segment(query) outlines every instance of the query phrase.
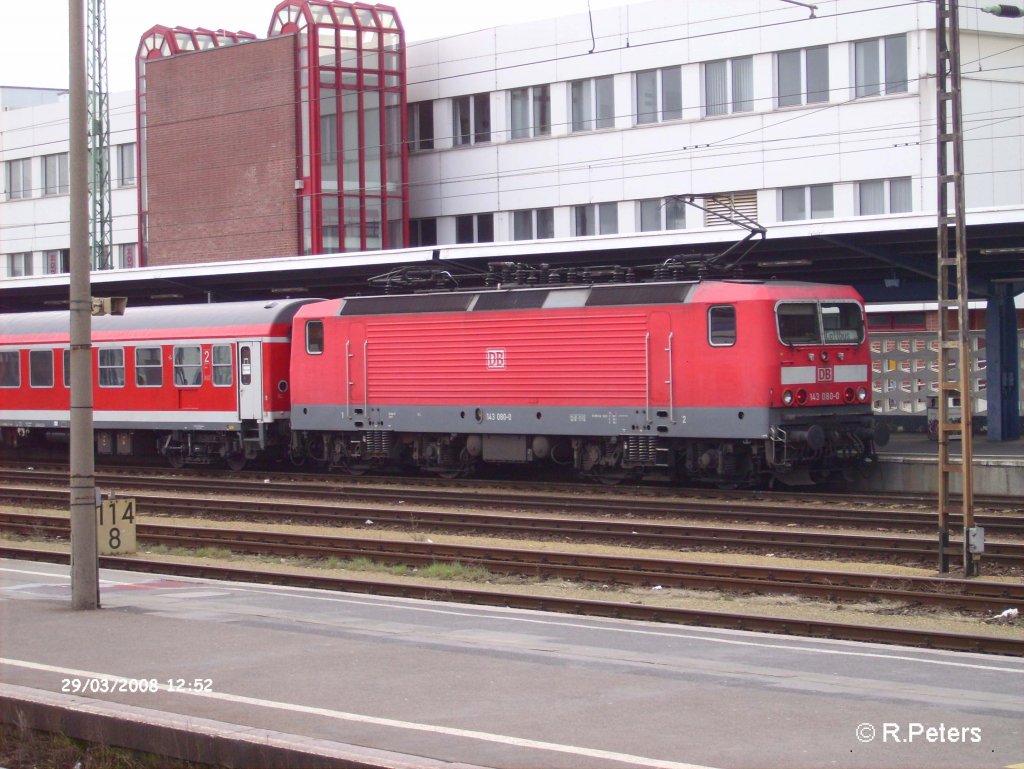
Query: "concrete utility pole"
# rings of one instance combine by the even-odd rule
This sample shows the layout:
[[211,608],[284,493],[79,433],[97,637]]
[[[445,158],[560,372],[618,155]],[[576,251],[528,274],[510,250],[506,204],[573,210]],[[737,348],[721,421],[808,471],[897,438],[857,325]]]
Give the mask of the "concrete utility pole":
[[70,461],[71,574],[72,609],[99,609],[99,594],[95,478],[93,446],[93,401],[91,337],[91,317],[92,309],[90,275],[88,126],[85,57],[85,23],[84,0],[69,0],[70,100],[70,219],[71,223],[70,278]]

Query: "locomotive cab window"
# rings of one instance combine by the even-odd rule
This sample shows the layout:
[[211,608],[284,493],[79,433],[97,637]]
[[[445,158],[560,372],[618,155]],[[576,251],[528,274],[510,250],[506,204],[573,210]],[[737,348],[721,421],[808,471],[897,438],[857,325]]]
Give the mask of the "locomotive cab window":
[[140,347],[135,349],[136,381],[136,387],[159,387],[163,385],[161,347]]
[[125,383],[124,356],[124,348],[100,348],[98,352],[98,379],[100,387],[123,387]]
[[174,372],[174,384],[179,387],[197,387],[202,385],[202,377],[201,348],[197,346],[182,346],[174,348],[173,356]]
[[4,351],[0,353],[0,387],[11,388],[15,388],[20,387],[20,359],[18,351]]
[[214,386],[219,387],[226,387],[233,385],[232,362],[233,358],[231,346],[226,344],[212,345],[212,381]]
[[708,311],[708,340],[710,345],[716,347],[735,346],[737,334],[735,307],[730,305],[711,307]]
[[317,320],[306,321],[306,352],[310,354],[322,354],[324,350],[324,334],[323,321]]
[[30,386],[34,388],[52,388],[54,383],[54,360],[52,350],[32,350],[29,354]]
[[824,342],[828,344],[832,343],[845,344],[856,344],[864,341],[864,330],[863,317],[860,305],[854,302],[821,302],[821,316]]
[[778,304],[776,309],[779,338],[785,345],[832,344],[857,344],[863,341],[864,335],[863,315],[859,304],[853,301],[826,301],[822,302],[785,302]]

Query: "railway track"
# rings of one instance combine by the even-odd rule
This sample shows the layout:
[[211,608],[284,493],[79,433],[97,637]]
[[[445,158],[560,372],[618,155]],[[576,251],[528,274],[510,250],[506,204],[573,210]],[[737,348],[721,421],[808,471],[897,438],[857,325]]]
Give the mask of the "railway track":
[[[385,505],[390,504],[502,508],[521,512],[558,510],[572,515],[605,516],[626,520],[638,518],[665,519],[696,518],[710,520],[894,531],[934,531],[937,517],[934,510],[893,509],[898,500],[887,498],[885,506],[876,497],[874,506],[853,503],[838,495],[773,495],[760,492],[725,496],[662,494],[652,498],[646,494],[600,493],[592,488],[576,485],[556,491],[542,484],[527,484],[496,488],[494,483],[452,487],[426,483],[377,483],[316,479],[294,480],[294,476],[262,475],[252,478],[215,477],[217,493],[264,495],[271,491],[297,500],[340,499]],[[170,490],[198,495],[209,493],[210,476],[188,474],[172,476],[132,473],[104,473],[97,475],[97,484],[107,489]],[[988,501],[999,512],[979,510],[976,514],[976,524],[985,527],[989,536],[1024,537],[1024,510],[1019,499],[994,498]],[[67,484],[66,471],[0,469],[0,481],[11,487],[21,484],[46,484],[63,487]],[[950,523],[955,527],[961,522],[954,514]]]
[[[378,563],[421,567],[439,563],[473,565],[500,574],[649,587],[653,586],[746,593],[788,593],[821,600],[850,602],[876,600],[880,597],[912,606],[931,606],[990,613],[1014,606],[1024,608],[1024,584],[856,573],[811,569],[709,563],[673,559],[456,544],[441,544],[302,533],[289,533],[161,524],[139,524],[136,531],[141,542],[173,548],[217,547],[244,554],[296,557],[316,560],[369,558]],[[71,531],[66,517],[31,514],[0,513],[0,527],[9,532],[66,539]]]
[[[1018,656],[1024,656],[1024,639],[920,630],[745,614],[526,594],[522,593],[420,585],[263,570],[247,567],[243,569],[214,565],[196,565],[169,560],[103,556],[99,559],[101,567],[174,576],[261,583],[431,600],[439,600],[522,609],[563,612],[598,617],[606,617],[805,636]],[[67,553],[18,547],[0,546],[0,557],[25,559],[67,564],[70,559]]]
[[[188,517],[197,515],[277,522],[310,523],[326,525],[366,526],[368,520],[376,527],[482,534],[492,536],[525,537],[621,544],[672,549],[726,549],[840,555],[865,560],[932,562],[936,557],[934,537],[871,533],[843,533],[759,527],[753,528],[707,524],[653,523],[603,518],[464,511],[441,511],[408,505],[379,506],[327,500],[296,502],[294,491],[273,485],[259,487],[264,499],[169,495],[134,495],[141,510],[148,514]],[[28,487],[7,487],[0,496],[18,505],[67,508],[69,500],[67,489]],[[1010,569],[1024,569],[1024,542],[986,542],[985,561]],[[278,499],[267,499],[274,493]]]

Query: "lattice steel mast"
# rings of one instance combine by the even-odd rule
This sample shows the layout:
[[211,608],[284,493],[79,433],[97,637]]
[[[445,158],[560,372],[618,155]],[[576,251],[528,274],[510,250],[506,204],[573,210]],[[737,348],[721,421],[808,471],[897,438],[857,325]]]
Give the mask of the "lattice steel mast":
[[[938,463],[939,569],[944,572],[949,568],[948,556],[956,551],[949,545],[949,515],[953,510],[950,497],[950,480],[953,473],[961,473],[963,531],[964,539],[962,550],[965,576],[975,576],[979,567],[968,544],[974,525],[973,506],[973,457],[970,328],[969,321],[964,176],[958,10],[957,0],[936,0],[937,186],[938,244],[937,263],[938,310]],[[957,466],[950,459],[950,441],[958,437],[961,444],[961,462]],[[960,421],[954,422],[949,401],[957,397],[960,405]],[[957,318],[956,327],[949,321],[954,310]],[[951,235],[955,251],[951,255]]]
[[109,149],[110,143],[110,124],[109,120],[106,12],[106,0],[88,0],[87,25],[87,54],[89,63],[87,72],[89,144],[90,240],[91,263],[93,269],[112,269],[112,227],[110,163]]

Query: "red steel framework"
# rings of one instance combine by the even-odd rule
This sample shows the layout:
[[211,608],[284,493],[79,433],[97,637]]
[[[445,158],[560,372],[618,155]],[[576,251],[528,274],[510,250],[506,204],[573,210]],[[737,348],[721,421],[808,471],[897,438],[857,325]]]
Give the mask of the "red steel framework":
[[408,157],[406,145],[406,88],[404,32],[396,10],[389,6],[326,0],[285,0],[277,5],[267,36],[296,34],[297,117],[301,144],[297,161],[300,246],[301,253],[323,253],[404,247],[408,239]]

